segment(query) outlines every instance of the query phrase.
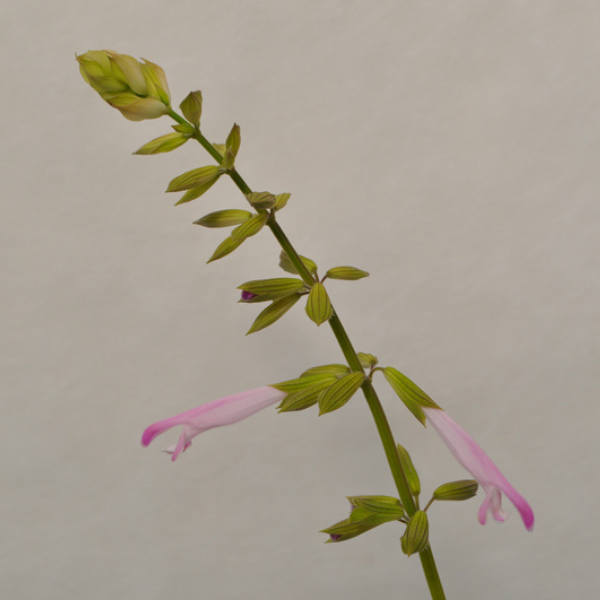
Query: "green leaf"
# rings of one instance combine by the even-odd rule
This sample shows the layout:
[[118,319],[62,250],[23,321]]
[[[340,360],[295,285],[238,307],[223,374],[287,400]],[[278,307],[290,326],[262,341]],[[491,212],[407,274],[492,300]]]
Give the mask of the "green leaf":
[[379,361],[375,356],[371,354],[361,353],[359,352],[357,356],[361,364],[365,369],[369,369],[377,365]]
[[243,243],[244,239],[236,239],[229,236],[219,245],[207,263],[217,260],[231,253]]
[[287,412],[303,410],[317,404],[320,398],[332,384],[336,378],[332,379],[324,380],[319,383],[314,384],[306,388],[291,392],[285,397],[278,408],[280,412]]
[[332,309],[330,301],[325,288],[322,284],[317,282],[311,287],[306,306],[306,312],[310,319],[313,321],[319,326],[330,318],[332,314]]
[[226,210],[222,210],[210,213],[194,222],[194,224],[200,225],[205,227],[214,228],[233,226],[241,224],[253,216],[251,212],[243,210],[231,209]]
[[335,375],[323,373],[316,373],[310,375],[274,384],[270,384],[270,386],[287,393],[301,391],[313,387],[318,384],[325,383],[330,385],[338,379]]
[[368,272],[353,267],[347,266],[340,266],[328,270],[325,276],[331,279],[352,280],[357,280],[369,276]]
[[275,200],[274,211],[278,211],[285,207],[291,195],[290,193],[283,193],[275,196]]
[[257,234],[264,226],[267,222],[269,217],[268,212],[263,214],[256,214],[233,230],[231,236],[235,239],[245,240],[247,238]]
[[336,381],[319,399],[320,415],[337,410],[347,403],[354,394],[361,386],[365,379],[364,373],[351,373]]
[[[290,260],[284,250],[280,254],[280,261],[279,266],[284,270],[290,273],[294,274],[298,274],[298,272]],[[317,271],[317,266],[315,262],[303,256],[299,256],[302,262],[309,272],[314,275]]]
[[202,111],[202,95],[201,91],[193,91],[188,94],[185,99],[181,102],[180,107],[185,118],[193,124],[197,126],[199,124]]
[[386,367],[383,371],[388,382],[399,397],[418,420],[425,426],[426,417],[422,410],[422,407],[440,408],[429,396],[408,378],[393,367]]
[[221,173],[221,167],[217,165],[210,165],[207,166],[191,170],[173,179],[170,183],[166,191],[169,192],[173,192],[187,190],[200,186],[217,179]]
[[153,155],[155,154],[169,152],[184,144],[189,138],[185,134],[174,132],[176,133],[170,133],[155,139],[145,144],[133,153],[135,155]]
[[397,448],[402,468],[404,472],[413,496],[419,496],[421,489],[420,480],[409,453],[404,447],[397,443]]
[[188,190],[175,204],[175,206],[192,201],[203,195],[205,193],[218,181],[218,177],[206,183]]
[[272,304],[262,311],[255,320],[246,335],[268,327],[279,319],[297,302],[301,295],[291,295],[273,301]]
[[347,365],[339,364],[328,364],[330,365],[325,365],[313,367],[308,369],[302,373],[302,377],[314,374],[322,373],[325,374],[332,374],[338,377],[343,376],[351,372],[349,367]]
[[246,197],[253,208],[258,209],[268,209],[272,208],[275,204],[276,200],[274,195],[268,192],[252,192],[248,194],[247,193]]
[[262,297],[263,300],[270,299],[274,299],[296,293],[304,289],[305,285],[302,280],[293,278],[274,278],[276,279],[255,280],[246,282],[237,288]]

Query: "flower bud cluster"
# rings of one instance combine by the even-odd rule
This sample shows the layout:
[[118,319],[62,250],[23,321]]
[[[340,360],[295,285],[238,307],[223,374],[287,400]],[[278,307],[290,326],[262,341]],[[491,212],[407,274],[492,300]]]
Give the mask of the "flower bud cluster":
[[107,103],[116,108],[128,119],[134,121],[157,118],[168,113],[170,109],[170,94],[165,74],[160,66],[145,60],[141,62],[130,56],[107,50],[101,51],[89,51],[77,57],[83,78]]

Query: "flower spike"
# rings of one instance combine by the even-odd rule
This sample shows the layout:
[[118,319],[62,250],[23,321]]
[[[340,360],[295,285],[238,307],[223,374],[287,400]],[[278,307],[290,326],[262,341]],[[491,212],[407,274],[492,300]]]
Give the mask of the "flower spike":
[[142,438],[142,444],[145,448],[159,435],[177,425],[183,425],[183,430],[176,445],[165,450],[168,453],[172,454],[171,460],[175,461],[181,452],[185,451],[190,445],[193,437],[211,428],[230,425],[242,420],[265,408],[281,401],[287,394],[269,386],[243,392],[222,398],[150,425],[144,432]]
[[503,492],[508,497],[518,510],[528,531],[532,531],[534,523],[534,515],[530,506],[508,481],[475,440],[440,408],[422,407],[427,419],[457,460],[478,482],[485,491],[486,496],[478,512],[478,521],[484,526],[489,512],[496,521],[503,522],[509,514],[502,510],[501,500]]

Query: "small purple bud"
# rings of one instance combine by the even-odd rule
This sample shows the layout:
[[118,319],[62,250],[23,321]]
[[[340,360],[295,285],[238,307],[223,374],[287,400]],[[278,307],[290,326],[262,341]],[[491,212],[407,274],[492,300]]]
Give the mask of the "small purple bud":
[[241,301],[243,302],[247,302],[256,297],[258,295],[247,291],[243,290],[241,294]]
[[331,534],[330,536],[330,540],[334,542],[339,540],[342,536],[343,535],[335,534]]

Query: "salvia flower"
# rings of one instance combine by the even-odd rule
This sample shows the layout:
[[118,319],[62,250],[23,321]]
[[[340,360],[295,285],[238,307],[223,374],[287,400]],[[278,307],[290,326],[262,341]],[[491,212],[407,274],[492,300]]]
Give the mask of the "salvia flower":
[[84,80],[108,103],[119,110],[127,119],[135,121],[157,118],[167,113],[170,109],[170,93],[164,72],[161,67],[146,60],[142,63],[130,56],[106,50],[90,51],[76,57]]
[[222,398],[150,425],[144,432],[142,438],[142,446],[147,447],[155,437],[177,425],[183,425],[183,430],[176,445],[165,450],[172,455],[171,460],[175,461],[181,452],[185,451],[190,445],[193,437],[209,429],[233,424],[246,418],[261,410],[279,402],[285,397],[286,393],[269,386],[243,392]]
[[440,408],[422,407],[429,422],[461,465],[475,478],[485,492],[486,496],[478,512],[478,521],[482,524],[486,523],[488,512],[497,521],[501,522],[507,519],[508,514],[502,510],[501,500],[503,492],[518,509],[527,530],[532,531],[534,523],[534,514],[528,503],[515,489],[508,481],[497,467],[472,437]]

